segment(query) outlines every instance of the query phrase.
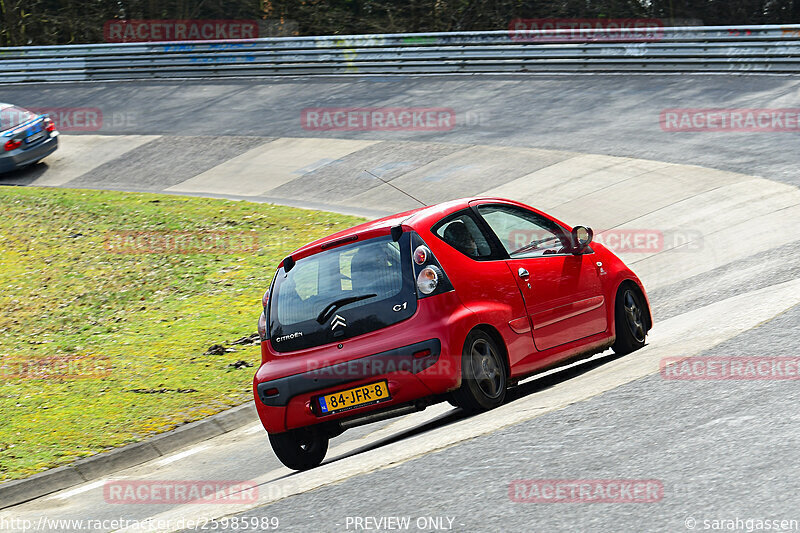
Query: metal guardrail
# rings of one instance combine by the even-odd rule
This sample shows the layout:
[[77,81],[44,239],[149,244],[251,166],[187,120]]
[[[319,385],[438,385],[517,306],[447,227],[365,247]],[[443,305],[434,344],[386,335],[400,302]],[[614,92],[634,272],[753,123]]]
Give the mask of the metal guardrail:
[[800,25],[767,26],[650,28],[587,30],[537,30],[272,38],[237,41],[197,41],[0,48],[0,82],[100,80],[331,74],[381,74],[557,72],[744,72],[800,73]]

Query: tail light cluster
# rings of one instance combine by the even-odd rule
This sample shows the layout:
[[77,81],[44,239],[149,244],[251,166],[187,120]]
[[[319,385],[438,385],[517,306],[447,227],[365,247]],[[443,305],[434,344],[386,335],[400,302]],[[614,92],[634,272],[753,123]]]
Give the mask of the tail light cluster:
[[44,127],[47,132],[54,132],[56,128],[55,124],[51,118],[47,117],[45,117],[44,122]]
[[264,294],[262,298],[262,312],[258,320],[258,331],[260,338],[263,343],[268,337],[267,330],[266,315],[266,311],[269,300],[270,293],[269,288]]
[[414,247],[413,254],[414,272],[416,279],[416,283],[418,294],[418,298],[424,298],[436,294],[449,291],[453,289],[442,268],[438,261],[419,235],[414,234],[412,241]]
[[267,336],[266,317],[264,312],[262,311],[258,320],[258,331],[260,338],[262,342],[266,340]]
[[4,144],[4,147],[5,151],[12,151],[18,148],[22,145],[22,140],[20,139],[11,139]]

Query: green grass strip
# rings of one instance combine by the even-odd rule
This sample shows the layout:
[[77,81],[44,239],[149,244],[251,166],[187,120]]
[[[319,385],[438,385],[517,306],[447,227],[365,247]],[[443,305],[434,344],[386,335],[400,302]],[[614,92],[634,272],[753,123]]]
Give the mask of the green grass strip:
[[[260,359],[259,346],[233,346],[237,351],[220,355],[203,355],[211,344],[223,344],[255,332],[261,298],[280,260],[290,251],[314,239],[362,222],[360,218],[273,205],[168,195],[24,187],[2,187],[0,195],[0,480],[16,479],[142,439],[252,399],[251,380]],[[253,368],[229,366],[238,361],[254,364]]]

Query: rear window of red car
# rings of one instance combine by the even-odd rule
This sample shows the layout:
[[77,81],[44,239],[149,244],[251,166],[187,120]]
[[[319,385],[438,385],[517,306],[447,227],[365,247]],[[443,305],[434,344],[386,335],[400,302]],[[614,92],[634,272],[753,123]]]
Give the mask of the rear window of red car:
[[[271,294],[269,312],[270,340],[275,351],[289,351],[307,348],[351,337],[388,326],[411,316],[416,308],[416,296],[408,235],[404,234],[397,243],[388,236],[361,241],[320,252],[301,259],[287,272],[282,268],[278,271]],[[399,304],[401,311],[395,310]]]

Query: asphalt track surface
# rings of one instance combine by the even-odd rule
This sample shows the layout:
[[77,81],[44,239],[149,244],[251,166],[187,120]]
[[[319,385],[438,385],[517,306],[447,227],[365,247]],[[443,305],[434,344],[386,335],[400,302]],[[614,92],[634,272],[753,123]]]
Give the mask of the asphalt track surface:
[[303,78],[209,81],[108,82],[68,84],[9,85],[0,89],[0,100],[31,107],[43,106],[100,109],[103,113],[102,134],[245,136],[279,137],[326,136],[302,127],[300,117],[302,109],[318,107],[432,107],[453,109],[458,126],[447,132],[330,132],[327,136],[340,138],[398,140],[533,147],[693,164],[797,183],[796,133],[704,133],[664,132],[658,123],[661,111],[676,108],[795,108],[800,100],[800,80],[795,76],[729,75],[593,75],[521,76],[369,76],[349,78]]
[[[696,246],[674,243],[657,252],[622,254],[649,286],[656,324],[646,349],[621,359],[606,353],[579,365],[523,384],[499,410],[470,418],[443,404],[419,414],[350,431],[335,439],[324,466],[296,475],[279,465],[258,425],[207,441],[167,458],[121,472],[113,479],[243,479],[259,483],[259,500],[245,505],[111,505],[103,501],[102,479],[0,512],[0,519],[163,519],[179,530],[181,518],[276,517],[283,531],[388,531],[365,518],[409,517],[409,531],[688,531],[714,528],[714,520],[731,520],[746,531],[746,520],[799,520],[797,380],[681,381],[664,379],[658,372],[662,357],[709,356],[797,356],[800,345],[799,237],[797,133],[667,133],[658,124],[659,113],[665,108],[794,108],[800,99],[798,78],[777,76],[596,76],[426,77],[53,84],[0,87],[0,100],[27,106],[99,108],[106,119],[97,134],[130,136],[91,139],[90,148],[104,142],[107,162],[69,175],[47,164],[0,178],[5,183],[151,190],[224,196],[214,171],[251,152],[268,163],[278,157],[261,151],[284,138],[303,138],[331,154],[329,161],[257,190],[232,182],[233,197],[292,199],[279,188],[305,192],[332,180],[348,190],[339,200],[326,192],[326,202],[345,211],[384,211],[406,202],[352,176],[366,168],[382,168],[399,184],[421,186],[430,195],[458,196],[464,190],[513,196],[551,211],[571,223],[587,222],[599,228],[647,228],[688,231]],[[433,132],[319,132],[302,128],[300,111],[310,107],[405,107],[452,107],[459,123],[452,130]],[[510,483],[522,479],[658,479],[664,496],[654,503],[522,503],[511,500]],[[478,184],[471,166],[488,161],[488,169],[512,174]],[[193,166],[161,164],[159,154],[191,151]],[[365,144],[331,147],[330,138]]]

